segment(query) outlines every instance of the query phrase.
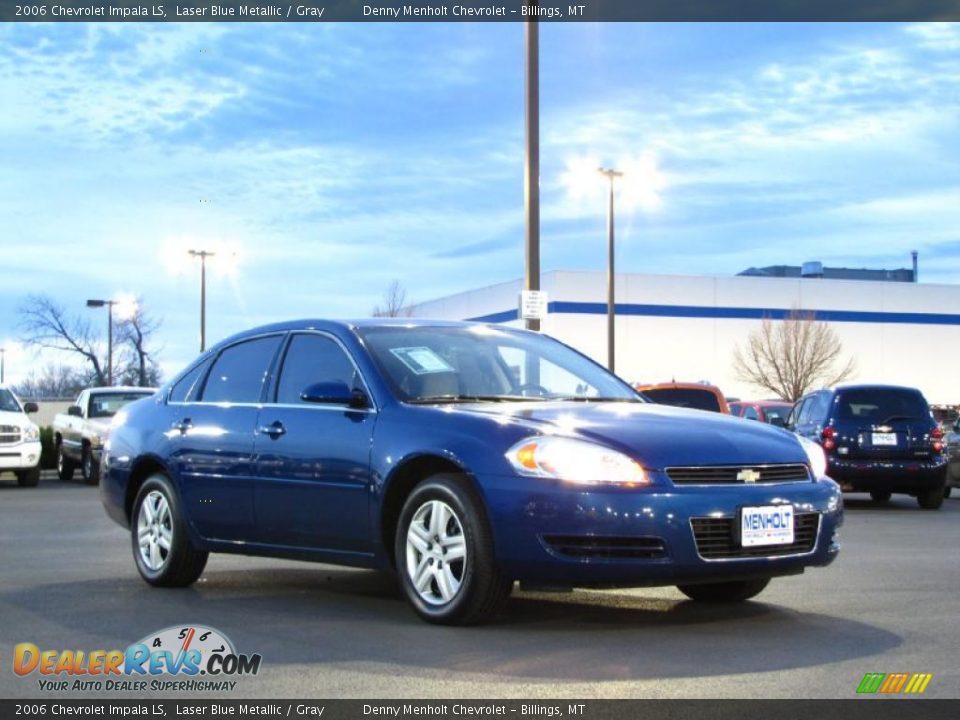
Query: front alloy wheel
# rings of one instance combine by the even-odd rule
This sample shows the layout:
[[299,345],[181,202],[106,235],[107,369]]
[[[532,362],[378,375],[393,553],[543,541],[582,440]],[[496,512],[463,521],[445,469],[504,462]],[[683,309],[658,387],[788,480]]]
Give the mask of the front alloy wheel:
[[81,470],[85,483],[89,485],[97,485],[99,481],[100,470],[99,463],[94,459],[92,450],[88,448],[84,452],[81,464]]
[[441,474],[422,481],[408,497],[399,516],[395,538],[395,560],[403,592],[420,617],[429,622],[444,624],[476,624],[491,618],[502,608],[512,590],[513,580],[504,577],[495,561],[492,533],[482,501],[469,478],[463,475]]
[[432,500],[423,504],[414,515],[408,529],[406,547],[406,570],[415,590],[424,601],[432,605],[440,605],[451,602],[460,590],[464,579],[467,557],[467,548],[462,525],[454,510],[441,500]]

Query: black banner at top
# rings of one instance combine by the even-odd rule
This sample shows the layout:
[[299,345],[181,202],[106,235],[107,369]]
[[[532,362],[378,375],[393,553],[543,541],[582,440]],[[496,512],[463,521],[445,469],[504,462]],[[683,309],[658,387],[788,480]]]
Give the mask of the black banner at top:
[[399,0],[254,0],[0,0],[0,20],[18,22],[435,22],[520,22],[534,20],[545,22],[626,22],[691,21],[714,22],[749,21],[780,22],[819,21],[960,21],[960,0],[538,0],[413,0],[406,2]]

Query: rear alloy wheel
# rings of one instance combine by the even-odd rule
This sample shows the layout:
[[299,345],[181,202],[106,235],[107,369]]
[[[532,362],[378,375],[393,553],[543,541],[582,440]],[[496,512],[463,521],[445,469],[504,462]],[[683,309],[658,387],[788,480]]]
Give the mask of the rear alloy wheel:
[[943,503],[944,497],[944,488],[941,486],[933,489],[921,491],[917,496],[917,502],[922,509],[929,510],[935,510],[940,508]]
[[35,487],[38,485],[40,477],[40,468],[38,465],[37,467],[22,471],[16,473],[18,484],[21,487]]
[[701,584],[681,585],[677,586],[680,591],[694,601],[712,603],[731,603],[745,601],[754,597],[764,590],[770,581],[769,577],[755,580],[751,580]]
[[395,540],[396,562],[403,592],[422,619],[439,624],[475,624],[491,618],[502,608],[512,588],[512,581],[502,577],[495,563],[492,537],[480,500],[466,478],[455,475],[437,475],[426,480],[414,489],[401,511]]
[[165,475],[157,474],[146,479],[139,491],[133,507],[131,527],[132,550],[137,568],[144,580],[153,585],[168,587],[184,587],[193,583],[202,573],[208,558],[208,553],[195,548],[190,541],[185,521],[180,508],[179,499],[170,480]]
[[885,504],[889,502],[893,494],[889,491],[883,491],[875,490],[870,492],[870,496],[874,503],[881,504]]
[[72,479],[75,467],[73,461],[66,457],[63,450],[62,442],[57,444],[57,470],[59,479],[63,481],[69,481]]
[[93,457],[93,453],[90,448],[86,448],[83,453],[81,463],[81,474],[86,484],[91,485],[98,485],[100,477],[100,469],[99,462]]

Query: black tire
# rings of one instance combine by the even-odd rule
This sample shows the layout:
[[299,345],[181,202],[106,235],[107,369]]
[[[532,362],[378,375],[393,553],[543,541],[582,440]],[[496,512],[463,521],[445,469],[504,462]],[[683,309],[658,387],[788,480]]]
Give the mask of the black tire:
[[936,510],[940,508],[943,503],[944,497],[944,487],[938,487],[933,489],[921,491],[917,496],[918,505],[925,510]]
[[677,586],[680,591],[694,601],[712,603],[729,603],[742,602],[753,598],[765,589],[770,581],[769,577],[753,580],[737,581],[703,584],[679,585]]
[[875,490],[870,492],[870,496],[874,503],[879,504],[887,504],[890,500],[893,494],[889,491],[885,491]]
[[[131,541],[135,563],[142,578],[151,585],[163,587],[185,587],[190,585],[200,577],[207,563],[208,553],[195,548],[190,541],[179,497],[171,481],[164,474],[156,474],[149,477],[143,484],[138,492],[131,515]],[[162,550],[157,550],[161,555],[161,562],[156,568],[151,568],[143,557],[138,539],[139,521],[142,506],[149,497],[153,501],[158,493],[166,502],[169,512],[169,522],[163,526],[172,534],[172,541],[166,555],[162,557]]]
[[56,448],[58,477],[62,481],[68,481],[72,480],[75,468],[74,462],[63,453],[62,442],[58,442]]
[[[400,513],[395,540],[395,555],[397,570],[403,592],[419,616],[428,622],[449,625],[468,625],[481,623],[492,618],[502,609],[512,590],[513,580],[503,576],[496,563],[492,534],[482,502],[466,477],[453,474],[440,474],[428,478],[415,487]],[[442,530],[442,538],[451,538],[455,545],[462,536],[463,560],[447,561],[447,574],[460,582],[449,600],[443,601],[440,577],[447,548],[442,541],[431,546],[432,554],[412,548],[408,559],[408,533],[415,519],[425,522],[420,526],[427,535],[432,531],[426,526],[426,518],[434,519],[431,507],[444,507],[453,514]],[[411,576],[412,565],[419,565],[429,576],[424,593],[435,596],[431,602],[420,595]],[[444,506],[432,506],[433,501],[440,501]]]
[[35,487],[38,485],[40,478],[40,467],[38,466],[34,468],[22,471],[18,471],[16,475],[19,487]]
[[951,486],[945,486],[944,489],[943,494],[944,498],[948,498],[951,496],[951,492],[952,490]]
[[94,457],[90,448],[84,448],[80,467],[82,476],[86,485],[95,485],[99,484],[100,476],[100,467],[99,463]]

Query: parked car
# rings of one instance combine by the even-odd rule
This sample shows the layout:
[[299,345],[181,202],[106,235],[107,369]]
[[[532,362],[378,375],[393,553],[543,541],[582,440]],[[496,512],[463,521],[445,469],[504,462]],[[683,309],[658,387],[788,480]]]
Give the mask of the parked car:
[[40,476],[41,443],[39,437],[39,427],[26,416],[38,411],[38,406],[32,402],[23,403],[6,387],[0,385],[0,472],[9,471],[14,473],[20,486],[25,487],[33,487],[38,484]]
[[68,408],[67,412],[55,415],[53,428],[58,474],[61,480],[72,480],[76,467],[80,468],[83,479],[89,484],[97,484],[99,480],[100,459],[102,448],[108,434],[111,420],[121,408],[134,401],[155,394],[156,388],[114,386],[93,388],[82,391],[73,405]]
[[838,482],[845,491],[868,491],[875,502],[888,502],[893,492],[913,495],[923,509],[938,509],[943,502],[947,463],[944,452],[943,433],[931,415],[928,404],[920,391],[914,388],[888,385],[842,385],[808,394],[798,401],[788,419],[788,426],[802,436],[820,443],[825,450],[828,462],[827,474]]
[[785,427],[787,418],[793,406],[793,403],[777,400],[765,400],[761,401],[737,401],[729,403],[730,413],[736,416],[756,420],[781,427]]
[[960,487],[960,419],[957,419],[950,430],[946,435],[945,442],[948,464],[948,472],[947,485],[944,492],[945,498],[950,496],[952,487]]
[[502,606],[517,579],[528,586],[552,588],[675,585],[696,601],[743,601],[759,593],[772,578],[831,563],[837,553],[843,501],[837,484],[825,477],[822,448],[783,429],[648,403],[627,384],[578,352],[539,333],[471,323],[379,319],[353,322],[305,321],[269,325],[236,335],[207,352],[153,397],[130,404],[115,418],[103,458],[102,501],[110,517],[130,530],[134,562],[144,581],[157,586],[188,586],[202,574],[209,552],[226,552],[395,569],[406,597],[422,618],[437,623],[473,623],[489,618]]
[[724,395],[716,386],[700,383],[683,383],[671,382],[648,385],[635,385],[636,389],[654,403],[707,411],[730,414],[730,409]]

